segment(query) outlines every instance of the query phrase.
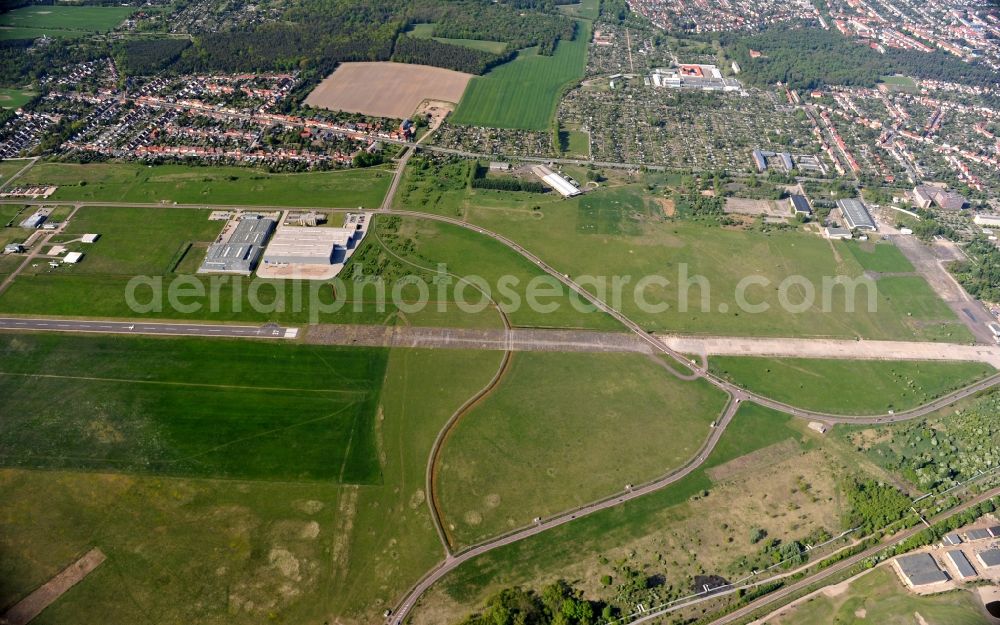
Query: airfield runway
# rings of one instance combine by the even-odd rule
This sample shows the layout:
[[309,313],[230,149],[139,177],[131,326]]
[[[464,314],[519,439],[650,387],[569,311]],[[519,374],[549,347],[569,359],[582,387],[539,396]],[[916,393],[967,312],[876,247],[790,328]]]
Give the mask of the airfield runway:
[[273,339],[295,339],[298,333],[298,328],[287,328],[272,324],[260,326],[225,325],[181,323],[158,323],[123,321],[54,319],[0,318],[0,330],[76,332],[146,335],[227,337]]

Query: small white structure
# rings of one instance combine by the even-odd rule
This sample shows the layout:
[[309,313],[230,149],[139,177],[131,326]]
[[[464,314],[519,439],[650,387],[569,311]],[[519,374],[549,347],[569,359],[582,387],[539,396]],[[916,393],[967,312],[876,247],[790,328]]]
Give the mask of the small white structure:
[[76,264],[80,262],[83,256],[83,254],[79,252],[68,252],[63,259],[63,262],[70,264]]
[[988,227],[1000,227],[1000,215],[989,215],[977,214],[973,220],[976,225]]
[[532,171],[546,184],[565,197],[571,197],[581,193],[579,189],[562,176],[554,172],[543,164],[532,167]]
[[82,243],[92,243],[96,242],[100,235],[98,234],[84,234],[81,238]]

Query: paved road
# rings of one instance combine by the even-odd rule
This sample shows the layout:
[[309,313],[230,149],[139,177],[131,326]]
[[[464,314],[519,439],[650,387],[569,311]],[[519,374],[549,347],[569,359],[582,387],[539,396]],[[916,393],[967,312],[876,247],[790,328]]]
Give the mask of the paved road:
[[392,625],[401,625],[419,598],[436,582],[463,563],[497,548],[511,544],[565,524],[571,521],[649,494],[666,487],[686,477],[698,468],[709,456],[739,408],[740,403],[747,398],[741,391],[729,402],[722,416],[697,454],[688,463],[667,475],[643,485],[636,486],[625,492],[565,513],[544,519],[530,527],[498,537],[448,557],[428,573],[407,593],[390,619]]
[[0,330],[76,332],[112,334],[179,336],[233,337],[246,338],[263,338],[267,339],[286,338],[291,339],[297,336],[297,328],[287,328],[275,325],[251,326],[181,323],[159,323],[122,321],[21,318],[5,317],[0,319]]

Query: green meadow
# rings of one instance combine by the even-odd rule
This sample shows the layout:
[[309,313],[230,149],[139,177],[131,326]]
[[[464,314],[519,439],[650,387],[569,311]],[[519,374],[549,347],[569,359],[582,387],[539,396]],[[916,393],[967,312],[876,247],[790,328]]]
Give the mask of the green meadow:
[[18,179],[26,184],[50,184],[60,186],[53,199],[142,203],[158,203],[328,207],[333,208],[379,207],[391,180],[391,172],[383,168],[357,169],[316,172],[277,174],[251,168],[223,167],[206,168],[180,165],[149,166],[136,163],[115,163],[77,164],[40,162]]

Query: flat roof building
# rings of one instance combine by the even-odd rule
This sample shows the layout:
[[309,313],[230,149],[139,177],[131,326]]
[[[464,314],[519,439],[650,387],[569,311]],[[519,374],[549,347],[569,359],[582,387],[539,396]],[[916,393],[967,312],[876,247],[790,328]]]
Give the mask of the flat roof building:
[[976,571],[962,550],[958,549],[946,552],[946,555],[956,569],[959,579],[966,579],[977,575]]
[[980,214],[975,216],[973,220],[975,224],[982,226],[993,227],[1000,227],[1000,215],[986,215]]
[[837,200],[837,204],[840,209],[847,224],[851,229],[860,229],[873,231],[877,230],[876,225],[867,208],[860,200],[853,198]]
[[306,264],[311,265],[330,265],[337,262],[338,250],[341,254],[354,244],[356,235],[360,230],[349,228],[323,227],[304,227],[289,226],[278,228],[264,253],[263,262],[268,265]]
[[897,557],[895,563],[897,569],[906,584],[911,587],[923,586],[950,580],[948,574],[941,570],[934,558],[928,552]]
[[21,228],[32,229],[39,228],[45,221],[49,213],[41,211],[37,211],[19,223]]
[[970,541],[981,540],[987,539],[992,537],[989,530],[980,528],[978,529],[969,530],[966,534],[966,538]]
[[989,568],[1000,566],[1000,548],[995,548],[977,553],[977,558],[984,567]]
[[952,546],[958,545],[962,543],[962,539],[959,534],[955,533],[947,534],[943,539],[943,543],[947,545]]
[[95,233],[83,234],[80,240],[84,243],[92,243],[96,242],[100,235]]
[[812,215],[812,210],[807,200],[804,196],[796,194],[790,195],[790,201],[791,207],[794,213],[797,214]]
[[535,165],[532,170],[543,182],[565,197],[571,197],[580,194],[580,190],[561,175],[554,172],[544,165]]
[[69,252],[64,256],[63,261],[68,264],[77,264],[82,260],[83,254],[79,252]]
[[826,227],[824,231],[824,237],[828,239],[852,239],[853,237],[851,231],[844,228],[834,227]]
[[244,216],[227,239],[223,242],[212,244],[207,251],[205,258],[197,273],[227,273],[248,275],[254,270],[258,263],[265,244],[274,231],[275,221],[269,218]]
[[996,538],[1000,537],[1000,525],[996,526],[993,526],[988,528],[988,532],[990,533],[991,537]]

